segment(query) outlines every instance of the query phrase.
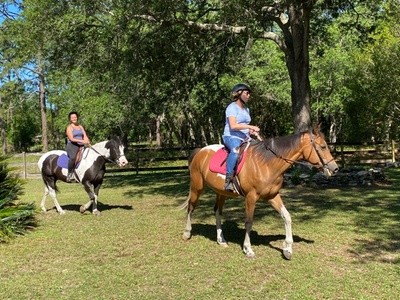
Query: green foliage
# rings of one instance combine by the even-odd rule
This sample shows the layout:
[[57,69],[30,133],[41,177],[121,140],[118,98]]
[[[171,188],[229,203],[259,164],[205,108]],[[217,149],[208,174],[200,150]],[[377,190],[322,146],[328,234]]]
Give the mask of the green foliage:
[[5,242],[16,235],[25,233],[29,229],[33,228],[36,224],[35,215],[35,205],[32,203],[28,204],[22,203],[15,203],[18,197],[22,192],[22,182],[14,176],[10,174],[9,170],[5,161],[5,157],[0,156],[0,243]]
[[[186,224],[186,211],[177,209],[187,198],[189,186],[188,172],[156,173],[137,175],[119,173],[106,175],[100,197],[102,216],[97,218],[88,213],[82,216],[77,207],[86,201],[86,191],[73,185],[63,185],[58,201],[69,210],[62,217],[53,210],[38,215],[41,225],[41,230],[1,247],[0,283],[2,299],[57,299],[61,300],[80,299],[271,299],[392,299],[400,293],[400,287],[398,283],[400,256],[398,251],[400,239],[398,192],[400,188],[400,168],[386,169],[392,185],[378,187],[324,188],[299,187],[282,189],[281,195],[292,220],[294,244],[292,261],[284,261],[281,252],[284,240],[284,223],[280,215],[265,201],[259,201],[256,207],[251,240],[257,259],[248,260],[241,250],[245,233],[243,197],[228,199],[225,203],[222,228],[229,247],[222,247],[216,243],[215,215],[213,211],[216,195],[207,188],[192,216],[193,238],[185,242],[180,239]],[[29,179],[23,199],[35,198],[38,205],[43,194],[41,179]]]
[[[158,133],[162,144],[198,145],[219,142],[224,120],[223,111],[229,100],[231,86],[240,81],[249,83],[254,90],[250,106],[253,122],[262,128],[263,135],[272,136],[288,134],[294,131],[292,119],[293,93],[283,52],[273,42],[257,39],[261,32],[270,30],[281,38],[282,32],[260,13],[263,5],[275,5],[273,1],[163,1],[70,1],[26,0],[20,18],[6,20],[1,25],[0,43],[3,83],[18,81],[23,88],[19,99],[37,99],[37,77],[40,70],[45,76],[47,103],[47,117],[52,147],[62,146],[68,111],[78,110],[92,140],[99,141],[112,134],[118,134],[130,140],[139,142],[154,141]],[[398,41],[396,22],[398,15],[397,1],[352,1],[317,1],[312,11],[310,41],[310,76],[312,91],[311,103],[313,119],[323,122],[331,140],[355,141],[399,135],[395,124],[398,81],[397,77]],[[8,140],[17,149],[28,149],[41,126],[39,113],[32,104],[21,105],[22,110],[16,110],[16,97],[7,98],[9,90],[3,92],[0,116],[7,121]],[[210,24],[214,23],[247,26],[246,34],[238,35],[227,32],[209,32],[185,25],[185,20]],[[152,16],[156,22],[140,19],[139,15]],[[365,107],[368,114],[359,114],[360,107]],[[12,118],[5,117],[12,106],[13,112]],[[23,110],[29,111],[29,116],[22,115]],[[383,85],[388,87],[380,91]]]

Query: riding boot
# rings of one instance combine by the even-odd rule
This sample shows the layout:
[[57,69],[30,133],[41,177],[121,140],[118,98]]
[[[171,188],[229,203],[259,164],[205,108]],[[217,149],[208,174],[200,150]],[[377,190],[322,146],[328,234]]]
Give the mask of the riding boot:
[[232,181],[233,177],[233,175],[229,174],[227,174],[226,177],[225,181],[224,188],[226,191],[234,192],[234,186]]

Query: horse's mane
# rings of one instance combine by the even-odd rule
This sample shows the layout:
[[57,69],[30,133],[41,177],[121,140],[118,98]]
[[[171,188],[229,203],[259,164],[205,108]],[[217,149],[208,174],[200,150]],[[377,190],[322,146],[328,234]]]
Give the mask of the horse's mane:
[[263,141],[256,141],[253,146],[253,152],[256,157],[258,157],[263,161],[267,161],[278,156],[285,157],[285,154],[293,149],[297,148],[300,141],[300,138],[303,133],[298,133],[290,135],[270,138]]

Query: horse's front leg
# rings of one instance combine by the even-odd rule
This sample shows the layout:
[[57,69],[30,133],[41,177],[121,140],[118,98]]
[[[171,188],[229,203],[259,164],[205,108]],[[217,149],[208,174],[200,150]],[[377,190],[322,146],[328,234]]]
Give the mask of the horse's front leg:
[[216,220],[217,239],[217,243],[222,246],[227,247],[228,245],[223,235],[222,228],[222,215],[223,207],[224,203],[227,198],[228,197],[218,194],[216,196],[216,203],[214,207],[214,209]]
[[100,215],[100,212],[97,207],[98,207],[98,205],[99,191],[102,184],[102,180],[101,182],[95,183],[93,184],[94,188],[94,193],[95,197],[94,197],[92,209],[92,213],[96,215]]
[[292,248],[293,243],[292,228],[291,224],[292,224],[291,216],[284,205],[280,195],[278,193],[273,199],[269,200],[270,203],[275,210],[280,214],[284,221],[285,225],[285,240],[283,244],[283,254],[286,259],[290,260],[292,256],[293,251]]
[[245,202],[246,212],[245,233],[245,237],[243,245],[243,251],[246,255],[246,257],[250,258],[254,258],[255,254],[251,246],[250,235],[252,228],[254,216],[255,206],[259,196],[254,193],[249,193],[246,195]]
[[90,201],[80,207],[80,212],[83,213],[88,209],[89,209],[92,204],[93,204],[93,206],[92,213],[96,215],[100,215],[100,211],[97,210],[97,196],[95,193],[94,187],[90,182],[87,182],[83,183],[85,190],[88,194]]

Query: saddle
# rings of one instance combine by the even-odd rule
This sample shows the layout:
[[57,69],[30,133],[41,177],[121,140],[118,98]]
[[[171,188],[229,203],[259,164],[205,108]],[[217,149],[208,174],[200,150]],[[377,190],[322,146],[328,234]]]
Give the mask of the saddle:
[[[68,164],[69,158],[66,152],[65,153],[59,156],[57,160],[57,166],[61,168],[68,169]],[[82,146],[81,148],[80,146],[76,157],[75,165],[75,169],[78,168],[83,156],[84,147]]]
[[[210,171],[226,175],[226,162],[229,151],[224,145],[223,147],[216,151],[211,158],[210,161],[209,167]],[[250,142],[243,142],[239,148],[239,157],[236,164],[235,169],[234,167],[235,172],[235,176],[240,173],[241,170],[247,156],[247,150],[249,143]]]

